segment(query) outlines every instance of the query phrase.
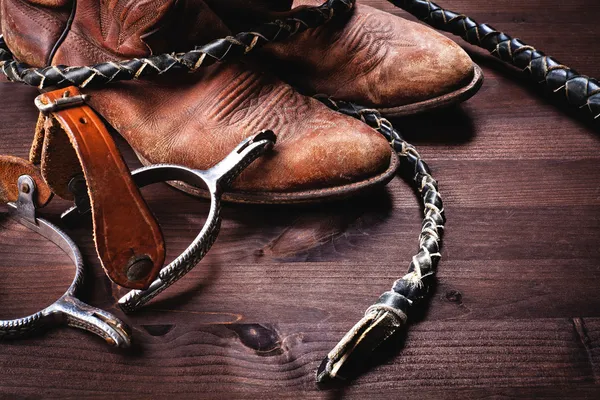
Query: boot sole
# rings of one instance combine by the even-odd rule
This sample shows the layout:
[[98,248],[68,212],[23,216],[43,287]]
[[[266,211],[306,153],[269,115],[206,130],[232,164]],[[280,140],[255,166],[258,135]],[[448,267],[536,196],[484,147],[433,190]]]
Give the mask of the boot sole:
[[[337,200],[349,197],[378,188],[383,187],[388,184],[395,175],[400,164],[399,158],[395,152],[391,150],[390,164],[387,170],[381,174],[359,182],[329,188],[292,192],[245,192],[237,191],[225,192],[222,197],[223,201],[235,203],[256,204],[295,204],[325,202]],[[209,192],[183,182],[173,181],[167,184],[179,190],[196,197],[206,198],[210,198]],[[144,166],[152,165],[146,160],[136,152],[137,157]]]
[[474,64],[474,72],[472,80],[465,86],[454,91],[438,97],[419,102],[397,107],[376,109],[383,116],[389,118],[399,117],[418,114],[436,109],[448,107],[465,101],[474,96],[481,87],[483,83],[483,72],[477,64]]

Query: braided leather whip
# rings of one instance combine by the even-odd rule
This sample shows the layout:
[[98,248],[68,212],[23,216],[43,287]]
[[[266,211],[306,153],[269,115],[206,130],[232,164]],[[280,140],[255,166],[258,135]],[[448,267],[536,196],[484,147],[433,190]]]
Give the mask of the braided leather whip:
[[465,15],[444,9],[429,0],[387,0],[410,13],[419,19],[437,29],[455,34],[461,37],[469,43],[485,49],[501,60],[525,71],[535,83],[541,84],[550,91],[562,96],[571,106],[587,109],[588,115],[595,119],[600,118],[600,84],[596,79],[580,74],[549,56],[520,40],[501,32],[486,24],[480,24]]
[[347,102],[334,100],[330,98],[317,98],[332,109],[361,120],[382,134],[401,158],[401,171],[407,173],[421,197],[424,209],[424,218],[419,239],[419,252],[413,257],[406,275],[395,282],[391,290],[382,294],[377,302],[366,310],[365,315],[345,336],[323,361],[317,373],[317,382],[322,383],[338,378],[344,378],[346,368],[350,371],[369,357],[370,353],[402,328],[407,322],[409,308],[416,305],[426,299],[435,281],[434,274],[441,257],[440,250],[445,221],[445,216],[442,199],[438,189],[438,183],[432,176],[428,165],[424,162],[414,146],[406,142],[389,121],[381,116],[378,111]]

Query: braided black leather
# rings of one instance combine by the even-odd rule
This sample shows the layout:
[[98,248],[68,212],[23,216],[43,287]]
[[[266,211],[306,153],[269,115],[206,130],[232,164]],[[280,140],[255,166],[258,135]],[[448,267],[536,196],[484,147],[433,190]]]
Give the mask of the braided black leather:
[[401,158],[401,170],[412,179],[417,191],[421,196],[423,203],[425,215],[419,240],[421,250],[413,258],[408,270],[408,274],[395,282],[392,290],[405,300],[400,310],[407,314],[409,306],[419,302],[426,298],[432,286],[435,272],[440,259],[441,238],[444,230],[445,218],[442,199],[438,189],[438,183],[431,175],[430,169],[426,163],[421,157],[414,146],[406,142],[399,133],[388,120],[382,117],[378,111],[347,102],[335,100],[330,98],[317,98],[332,109],[362,121],[382,134]]
[[355,0],[327,0],[324,4],[318,7],[299,8],[292,12],[289,17],[264,24],[251,32],[241,32],[234,36],[218,39],[185,53],[165,54],[116,62],[107,62],[89,66],[51,66],[44,68],[33,68],[15,60],[2,35],[0,35],[0,69],[10,81],[23,83],[40,88],[76,86],[81,88],[104,85],[112,82],[144,78],[154,75],[160,75],[170,71],[189,71],[194,72],[200,68],[210,66],[217,62],[234,59],[250,52],[270,42],[283,40],[303,31],[323,25],[338,14],[347,12],[354,7]]
[[321,366],[317,374],[317,381],[322,383],[337,377],[342,366],[354,353],[361,354],[356,348],[364,346],[367,354],[386,340],[405,325],[410,308],[426,299],[434,285],[436,268],[441,258],[440,250],[445,221],[445,216],[442,199],[438,189],[438,182],[432,177],[430,169],[412,144],[407,143],[389,121],[381,116],[378,111],[347,102],[324,97],[316,97],[322,102],[332,109],[360,120],[379,132],[388,140],[391,146],[401,158],[401,172],[413,181],[416,191],[420,194],[424,209],[424,218],[419,239],[419,252],[413,257],[408,269],[408,273],[394,283],[391,290],[382,294],[377,302],[366,310],[365,317],[357,323],[329,354]]
[[570,105],[580,108],[587,108],[591,117],[595,119],[600,118],[600,83],[595,79],[581,74],[519,40],[501,32],[486,24],[481,24],[462,14],[446,10],[429,0],[387,0],[437,29],[455,34],[461,37],[469,43],[485,49],[501,60],[525,71],[535,83],[543,84],[550,91],[562,96]]

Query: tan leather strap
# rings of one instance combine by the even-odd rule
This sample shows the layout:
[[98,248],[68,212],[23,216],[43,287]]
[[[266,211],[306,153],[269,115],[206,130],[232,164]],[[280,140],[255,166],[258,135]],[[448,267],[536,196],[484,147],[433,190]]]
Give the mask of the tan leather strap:
[[[96,248],[106,274],[117,284],[131,289],[145,289],[156,278],[165,260],[165,247],[161,229],[132,179],[130,172],[104,124],[93,110],[84,103],[53,111],[40,119],[31,154],[31,162],[41,162],[42,175],[52,190],[62,198],[73,199],[68,183],[81,172],[85,178],[92,214],[94,237]],[[43,104],[50,105],[61,99],[80,95],[78,88],[70,87],[41,95],[38,99]]]
[[37,207],[44,207],[52,198],[53,193],[44,180],[38,168],[26,160],[17,157],[7,156],[0,156],[0,203],[17,202],[19,191],[17,184],[19,176],[27,175],[31,176],[36,184],[36,198],[34,199]]

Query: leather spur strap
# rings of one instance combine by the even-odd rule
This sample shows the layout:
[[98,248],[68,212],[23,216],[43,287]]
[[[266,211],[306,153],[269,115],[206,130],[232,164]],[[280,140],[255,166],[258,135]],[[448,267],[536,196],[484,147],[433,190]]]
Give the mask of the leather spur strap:
[[43,207],[52,199],[53,195],[52,191],[45,182],[38,168],[26,160],[17,157],[9,156],[0,156],[0,203],[4,204],[10,202],[17,202],[20,191],[28,193],[32,189],[26,187],[20,188],[18,184],[19,177],[24,176],[30,176],[34,181],[37,188],[34,198],[35,206],[39,208]]
[[123,287],[134,289],[145,289],[155,280],[165,260],[165,244],[160,227],[141,195],[131,176],[130,172],[105,125],[91,108],[85,104],[85,97],[74,86],[40,95],[36,100],[36,105],[42,111],[30,157],[34,164],[40,163],[42,176],[54,193],[64,198],[79,201],[88,197],[92,216],[95,245],[104,270],[111,280]]

